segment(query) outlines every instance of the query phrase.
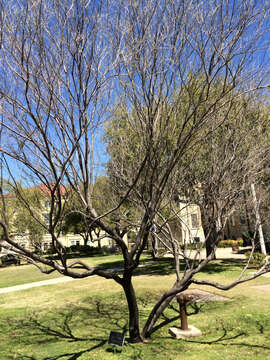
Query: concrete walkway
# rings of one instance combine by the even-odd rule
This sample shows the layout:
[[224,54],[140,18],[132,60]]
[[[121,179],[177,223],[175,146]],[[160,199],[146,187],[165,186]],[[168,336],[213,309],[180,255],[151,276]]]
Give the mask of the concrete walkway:
[[0,289],[0,294],[8,293],[13,292],[29,289],[34,287],[38,287],[46,285],[53,285],[55,284],[68,282],[76,280],[82,280],[80,279],[75,279],[68,277],[60,277],[58,278],[52,279],[35,282],[19,285],[9,287]]
[[[224,259],[229,260],[242,260],[246,259],[245,254],[243,253],[233,253],[231,248],[217,248],[216,253],[216,259],[218,260],[222,260]],[[191,259],[195,257],[196,254],[197,256],[197,251],[193,250],[186,250],[186,256]],[[206,256],[206,250],[207,249],[203,248],[200,253],[200,259],[204,259]],[[248,250],[251,248],[247,247],[243,247],[239,249],[241,250]],[[172,257],[172,255],[166,255],[166,257]]]
[[[222,259],[228,259],[226,260],[235,259],[242,260],[246,259],[246,257],[244,253],[233,253],[231,248],[218,248],[216,252],[216,256],[217,260]],[[203,255],[205,258],[206,254],[206,250],[204,249],[203,249]],[[240,251],[244,249],[250,249],[248,248],[240,248]]]

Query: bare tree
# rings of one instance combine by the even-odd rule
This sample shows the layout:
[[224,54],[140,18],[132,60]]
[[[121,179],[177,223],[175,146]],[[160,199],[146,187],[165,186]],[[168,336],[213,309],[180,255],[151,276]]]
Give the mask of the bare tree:
[[[195,135],[197,139],[188,150],[183,153],[181,158],[170,175],[166,188],[163,192],[159,206],[152,220],[155,238],[174,258],[177,279],[181,283],[183,274],[189,271],[196,273],[201,266],[203,252],[202,243],[196,243],[196,234],[191,235],[191,228],[197,227],[198,232],[200,222],[198,209],[200,209],[205,237],[207,262],[214,258],[216,246],[221,238],[225,226],[229,217],[240,204],[240,198],[245,190],[249,188],[252,181],[260,176],[264,168],[264,164],[269,157],[268,147],[264,143],[261,127],[265,121],[257,110],[259,104],[250,98],[244,100],[238,98],[236,93],[234,99],[230,101],[230,109],[220,107],[211,116],[211,120]],[[144,147],[132,129],[136,128],[136,118],[132,115],[123,122],[123,113],[116,112],[116,116],[111,123],[111,127],[107,130],[111,159],[109,165],[109,172],[114,190],[120,193],[133,172],[128,165],[132,156],[132,163],[137,160]],[[153,182],[146,176],[143,182],[137,184],[135,190],[130,198],[136,208],[141,208],[141,214],[146,206],[144,199],[149,193],[147,186],[157,189],[157,183]],[[160,166],[159,171],[165,167],[168,153],[162,147],[161,143],[166,143],[167,150],[172,147],[174,140],[173,128],[177,129],[180,124],[175,121],[170,122],[171,127],[168,134],[164,134],[159,146],[160,151],[156,166]],[[159,312],[153,313],[152,322],[164,309],[171,298],[169,297],[160,304]],[[179,265],[182,258],[186,261],[181,274]],[[191,216],[195,216],[197,224],[192,225]],[[181,229],[185,229],[188,233],[186,237],[181,234]],[[258,230],[258,223],[254,225],[254,230]],[[256,248],[253,242],[252,254]],[[210,280],[208,284],[215,286]],[[132,134],[128,139],[127,134]],[[121,168],[121,176],[118,175]],[[214,98],[214,93],[210,98]]]
[[[204,139],[203,130],[210,128],[216,111],[220,116],[220,123],[225,122],[235,97],[268,87],[264,53],[266,46],[269,9],[266,3],[252,0],[234,1],[185,2],[180,0],[168,1],[148,0],[111,2],[90,0],[48,1],[32,0],[22,4],[12,1],[5,3],[2,10],[3,18],[0,92],[2,100],[2,131],[1,152],[10,178],[16,184],[20,174],[12,168],[19,163],[24,182],[45,184],[49,192],[50,206],[48,232],[51,236],[53,246],[59,255],[59,260],[48,260],[20,246],[10,236],[4,209],[5,196],[2,191],[3,214],[1,222],[5,244],[19,255],[27,258],[44,272],[57,271],[62,274],[76,278],[82,278],[95,274],[114,280],[123,287],[129,308],[129,330],[131,341],[141,341],[150,335],[159,316],[174,296],[196,281],[192,278],[213,258],[213,252],[204,260],[180,273],[178,257],[176,255],[177,277],[174,286],[164,293],[151,312],[143,330],[139,329],[139,312],[132,279],[154,223],[163,229],[168,222],[164,204],[168,201],[171,208],[175,189],[175,180],[180,168],[186,172],[185,155]],[[88,221],[106,232],[122,252],[124,263],[123,273],[92,268],[81,261],[70,262],[58,237],[66,196],[62,190],[63,186],[77,193],[82,205],[80,210]],[[97,141],[111,105],[116,103],[123,120],[129,131],[123,133],[120,125],[117,139],[109,135],[108,146],[114,148],[108,167],[114,186],[113,207],[99,214],[93,204],[93,182]],[[139,222],[131,224],[127,213],[121,210],[126,201],[139,208]],[[128,226],[134,225],[137,230],[133,246],[129,249],[123,238]],[[229,285],[211,284],[219,288],[227,289],[266,272],[266,267],[248,278],[240,278]],[[173,241],[175,255],[178,245]],[[162,217],[165,225],[159,224]]]

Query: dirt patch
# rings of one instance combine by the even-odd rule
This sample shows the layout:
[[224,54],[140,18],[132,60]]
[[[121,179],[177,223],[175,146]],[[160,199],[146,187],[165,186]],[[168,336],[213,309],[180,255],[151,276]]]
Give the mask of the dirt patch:
[[197,289],[189,289],[191,290],[186,290],[181,293],[182,294],[190,295],[194,296],[194,302],[201,302],[220,301],[232,301],[232,299],[230,298],[219,295],[209,292]]

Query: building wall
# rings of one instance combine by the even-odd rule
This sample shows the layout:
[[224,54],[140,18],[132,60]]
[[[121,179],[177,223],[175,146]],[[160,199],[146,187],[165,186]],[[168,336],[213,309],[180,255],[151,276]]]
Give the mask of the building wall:
[[[254,216],[248,216],[245,212],[235,211],[231,215],[227,221],[224,231],[224,237],[228,239],[237,239],[237,237],[241,237],[250,232],[254,232],[255,228],[255,225]],[[270,225],[267,221],[262,224],[264,234],[265,233],[270,233]]]
[[181,229],[181,242],[183,243],[200,242],[204,242],[205,240],[204,232],[202,226],[201,220],[201,216],[199,206],[192,204],[180,203],[180,207]]
[[250,223],[245,214],[240,212],[234,212],[234,213],[230,215],[229,219],[227,221],[224,231],[224,237],[230,239],[235,239],[242,236],[250,230]]
[[[84,245],[84,241],[81,235],[77,234],[67,234],[59,237],[58,240],[60,241],[63,246],[68,247],[76,245]],[[101,231],[99,236],[103,238],[100,240],[101,246],[106,246],[110,247],[113,246],[114,242],[113,241],[110,237],[106,236],[104,231],[103,232]],[[51,239],[49,234],[43,236],[43,240],[44,244],[47,244],[44,246],[49,246]],[[88,245],[94,247],[98,247],[98,241],[92,241],[87,244]],[[97,237],[92,240],[97,240],[98,238]]]
[[[77,234],[67,234],[59,237],[58,239],[61,243],[63,246],[68,247],[76,245],[84,245],[84,241],[81,235]],[[30,240],[28,236],[28,235],[24,235],[26,236],[15,236],[14,239],[22,246],[30,249],[34,247],[31,244]],[[110,237],[106,236],[104,230],[103,232],[101,231],[99,236],[103,238],[100,241],[101,247],[105,246],[110,247],[114,245],[113,241]],[[51,247],[51,236],[48,234],[46,234],[42,236],[41,243],[42,250],[45,250]],[[98,247],[98,241],[92,241],[87,245],[94,247]],[[128,242],[127,235],[125,235],[124,240],[127,245]],[[97,237],[93,239],[97,239]]]

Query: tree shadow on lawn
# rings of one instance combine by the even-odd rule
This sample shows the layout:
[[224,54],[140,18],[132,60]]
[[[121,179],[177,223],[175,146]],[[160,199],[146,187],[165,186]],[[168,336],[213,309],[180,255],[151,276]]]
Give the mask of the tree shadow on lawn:
[[[212,332],[210,328],[206,330],[206,334],[198,338],[190,339],[186,339],[184,341],[192,344],[211,345],[216,345],[238,347],[245,347],[253,349],[258,349],[270,351],[269,335],[268,335],[270,330],[268,318],[261,314],[254,314],[254,316],[247,316],[243,318],[242,314],[238,314],[238,318],[233,317],[229,318],[225,317],[224,321],[219,319],[217,328],[215,325],[213,335],[216,331],[222,334],[212,339],[208,340],[209,337]],[[220,311],[221,307],[230,306],[230,303],[211,302],[210,310],[207,306],[207,303],[191,304],[188,305],[188,315],[195,315],[200,312],[202,308],[206,305],[206,309],[204,309],[204,313],[208,313],[211,316]],[[261,344],[252,343],[254,336],[261,337]],[[179,312],[177,307],[172,304],[171,309],[175,314]],[[167,320],[167,324],[174,320],[178,320],[179,322],[178,326],[180,326],[180,320],[175,317]],[[245,340],[248,336],[251,342]],[[236,322],[237,327],[234,326]],[[267,341],[269,345],[265,344]],[[175,342],[175,339],[171,340]],[[238,341],[233,341],[238,339]]]
[[[75,360],[80,358],[80,356],[86,353],[88,353],[96,349],[105,345],[107,341],[105,340],[100,341],[98,344],[86,349],[80,351],[63,353],[64,354],[53,356],[47,356],[42,359],[43,360],[58,360],[62,359],[69,360]],[[41,358],[30,355],[31,356],[26,355],[22,355],[21,360],[41,360]],[[14,359],[14,356],[12,355],[6,360],[10,360]]]
[[[34,355],[20,355],[20,359],[24,360],[55,360],[59,359],[72,360],[79,359],[81,355],[85,354],[102,347],[107,344],[109,333],[112,330],[124,333],[127,333],[127,321],[128,317],[125,310],[115,304],[108,304],[97,299],[92,301],[89,306],[77,306],[73,305],[66,309],[50,311],[45,315],[34,313],[29,314],[20,319],[9,318],[1,319],[0,326],[0,333],[1,337],[5,336],[15,342],[11,347],[13,350],[17,345],[16,338],[20,337],[20,346],[26,347],[30,346],[34,348],[34,352],[39,346],[46,345],[48,348],[51,344],[63,341],[63,346],[65,352],[57,355],[51,355],[43,357]],[[4,354],[7,360],[16,358],[17,353],[11,351],[9,355]],[[65,342],[70,343],[77,343],[77,345],[72,347],[78,349],[69,351]],[[93,346],[88,347],[89,342],[94,342]],[[84,334],[92,334],[92,336],[80,336]],[[86,299],[88,303],[90,299]]]
[[[175,273],[175,267],[174,262],[172,258],[161,258],[155,261],[146,261],[142,262],[139,266],[134,272],[134,276],[146,275],[151,276],[157,276],[170,275]],[[240,270],[245,266],[245,261],[241,259],[228,259],[224,260],[215,260],[210,263],[206,266],[200,271],[201,273],[214,274],[225,272],[229,270]],[[110,269],[118,271],[120,274],[123,270],[123,261],[113,261],[111,262],[105,262],[100,264],[97,268],[105,270],[106,269]],[[184,260],[180,260],[180,268],[183,269],[187,266]]]
[[[126,333],[128,324],[127,325],[128,314],[126,305],[122,298],[116,296],[108,298],[97,298],[93,299],[86,297],[83,301],[82,305],[70,305],[63,310],[56,309],[48,312],[44,315],[35,313],[29,314],[20,319],[9,318],[1,319],[0,326],[0,331],[1,337],[6,337],[7,341],[11,341],[11,345],[12,350],[18,343],[19,338],[19,348],[30,346],[34,347],[30,354],[21,355],[20,359],[25,360],[77,360],[84,354],[90,353],[96,349],[103,348],[104,353],[109,350],[106,346],[110,330]],[[232,325],[225,325],[222,323],[221,328],[222,334],[213,340],[204,340],[201,338],[194,340],[185,340],[185,341],[196,344],[239,346],[244,346],[259,349],[270,350],[270,346],[262,345],[250,344],[246,342],[229,342],[244,337],[247,333],[240,328],[236,335]],[[172,303],[169,308],[169,316],[163,314],[161,321],[154,329],[155,332],[171,323],[175,326],[180,325],[178,304]],[[265,331],[266,319],[263,323],[260,319],[253,318],[251,325],[249,317],[241,326],[245,329],[266,337]],[[63,350],[52,350],[52,354],[42,357],[39,355],[32,355],[38,347],[44,345],[48,348],[56,342],[63,342]],[[195,304],[188,305],[188,314],[189,316],[198,314],[205,305],[204,303]],[[153,347],[155,345],[155,341],[160,338],[163,342],[173,338],[167,337],[160,337],[159,335],[154,337]],[[19,353],[11,352],[5,359],[10,360],[14,359]],[[147,295],[145,299],[141,299],[142,304],[147,307],[150,298]],[[73,343],[72,349],[67,343]],[[208,307],[203,312],[209,312]],[[59,353],[55,356],[56,351]],[[12,342],[15,341],[13,346]]]
[[[180,312],[179,305],[175,303],[172,302],[168,305],[168,309],[172,311],[172,312],[176,315],[172,317],[168,317],[164,311],[161,316],[161,320],[153,329],[152,333],[154,333],[171,323],[175,323],[177,320],[179,327],[180,325]],[[187,313],[188,317],[198,314],[201,310],[204,307],[205,303],[200,303],[193,302],[195,303],[189,303],[187,306]],[[177,326],[177,324],[175,325],[173,326]]]
[[[173,259],[166,258],[164,259],[160,259],[156,261],[149,263],[142,264],[142,266],[136,269],[134,276],[145,275],[169,275],[174,273],[175,271],[174,263]],[[241,270],[245,264],[245,260],[239,260],[235,261],[235,259],[231,260],[231,259],[225,260],[215,260],[210,263],[203,268],[200,272],[205,273],[212,274],[225,272],[229,270]],[[182,259],[180,262],[180,268],[183,269],[185,268],[186,264]]]
[[237,270],[241,271],[245,265],[246,261],[242,259],[224,259],[220,260],[215,260],[204,267],[200,272],[202,273],[206,273],[211,274],[225,272],[229,270]]
[[[135,276],[144,275],[154,276],[159,275],[172,275],[175,271],[174,262],[173,258],[160,258],[154,261],[150,258],[141,262],[139,266],[134,273]],[[231,267],[242,269],[245,264],[245,260],[241,259],[222,259],[214,260],[201,270],[202,273],[207,273],[211,274],[225,272]],[[113,269],[122,273],[124,264],[123,260],[118,260],[106,262],[106,257],[104,257],[104,263],[101,263],[96,267],[103,270]],[[180,268],[183,269],[185,268],[186,264],[184,260],[180,260]]]
[[[242,347],[240,346],[245,347],[257,349],[268,350],[270,351],[270,346],[263,345],[253,344],[246,342],[228,342],[232,340],[233,340],[247,336],[247,332],[243,331],[239,331],[237,334],[233,335],[229,335],[229,330],[223,325],[222,329],[223,333],[217,338],[213,340],[205,341],[199,339],[193,340],[187,340],[185,341],[194,344],[192,343],[211,345],[233,346]],[[259,334],[263,334],[264,332],[264,327],[262,323],[258,321],[256,323],[256,329]],[[247,326],[248,328],[248,323]]]

